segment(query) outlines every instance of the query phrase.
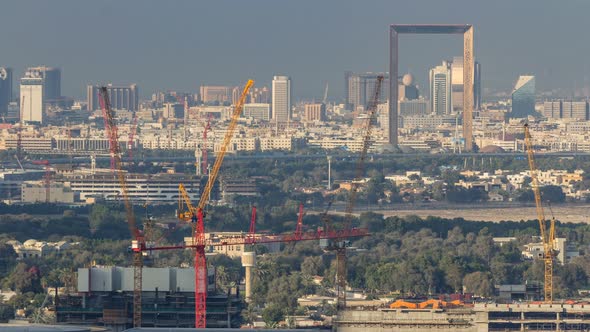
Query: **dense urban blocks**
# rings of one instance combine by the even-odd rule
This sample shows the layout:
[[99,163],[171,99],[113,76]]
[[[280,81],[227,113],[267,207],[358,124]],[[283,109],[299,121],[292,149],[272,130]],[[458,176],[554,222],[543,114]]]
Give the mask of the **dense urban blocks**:
[[463,34],[464,43],[463,52],[464,65],[463,76],[463,135],[465,147],[465,151],[471,151],[473,147],[472,125],[474,100],[473,87],[474,82],[473,35],[473,26],[466,24],[448,24],[444,25],[424,24],[394,24],[390,26],[390,78],[389,87],[390,91],[389,116],[389,124],[388,143],[394,147],[398,146],[398,82],[397,77],[399,76],[398,59],[398,44],[399,34]]

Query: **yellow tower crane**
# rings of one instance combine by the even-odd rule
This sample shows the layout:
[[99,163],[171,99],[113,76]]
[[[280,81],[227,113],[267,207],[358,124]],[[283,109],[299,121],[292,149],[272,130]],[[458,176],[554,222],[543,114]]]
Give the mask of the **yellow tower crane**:
[[544,301],[547,303],[553,303],[553,264],[556,253],[554,249],[555,231],[555,219],[552,218],[547,228],[547,222],[545,218],[537,174],[538,171],[535,164],[532,142],[528,124],[524,124],[524,130],[525,142],[528,158],[529,167],[531,172],[532,186],[535,199],[537,215],[540,227],[540,235],[544,251]]
[[[195,328],[206,328],[206,309],[207,287],[207,266],[205,254],[204,209],[209,200],[212,189],[219,173],[219,171],[232,138],[240,115],[250,89],[253,85],[255,81],[249,80],[246,84],[232,114],[230,122],[220,151],[216,156],[215,162],[211,171],[197,207],[192,206],[190,198],[182,184],[179,184],[179,193],[180,191],[178,218],[185,220],[192,220],[192,243],[195,248],[194,264],[195,270]],[[188,211],[183,208],[183,202],[187,205]]]

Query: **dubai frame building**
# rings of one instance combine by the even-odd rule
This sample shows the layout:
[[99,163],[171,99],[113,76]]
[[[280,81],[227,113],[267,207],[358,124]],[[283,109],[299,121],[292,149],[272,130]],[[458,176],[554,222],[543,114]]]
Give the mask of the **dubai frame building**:
[[464,151],[468,152],[473,150],[473,137],[472,130],[474,99],[474,92],[473,88],[474,82],[473,33],[473,26],[465,24],[456,24],[434,25],[427,24],[421,25],[394,24],[390,26],[390,81],[389,123],[388,143],[394,147],[398,147],[398,82],[397,77],[399,76],[398,61],[398,44],[399,34],[463,34],[464,45],[463,50],[464,67],[463,74],[463,136],[465,144]]

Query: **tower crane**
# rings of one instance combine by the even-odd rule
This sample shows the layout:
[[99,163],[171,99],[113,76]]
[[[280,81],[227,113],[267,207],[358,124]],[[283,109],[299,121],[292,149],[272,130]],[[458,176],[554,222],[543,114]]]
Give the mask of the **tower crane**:
[[50,198],[51,178],[51,173],[50,162],[47,160],[35,160],[37,161],[32,161],[33,164],[38,165],[42,165],[45,167],[44,184],[45,185],[46,203],[50,203]]
[[17,132],[17,147],[16,156],[17,160],[23,159],[22,158],[22,133],[23,123],[24,109],[25,97],[23,94],[22,101],[20,107],[19,126]]
[[[364,173],[364,169],[367,153],[371,143],[372,128],[375,121],[375,117],[378,103],[380,98],[382,84],[384,77],[379,75],[375,84],[374,94],[368,106],[368,115],[364,129],[363,136],[363,143],[359,158],[356,165],[355,172],[355,177],[352,183],[348,202],[345,211],[344,229],[351,229],[354,208],[358,190],[358,182],[362,177]],[[337,308],[341,310],[346,307],[346,280],[347,270],[346,265],[347,263],[346,252],[349,242],[345,239],[340,239],[337,241],[328,241],[324,250],[336,252],[337,270],[336,276],[337,302]],[[329,219],[327,219],[326,227],[328,228],[330,223]]]
[[538,171],[535,164],[532,141],[528,124],[525,123],[524,128],[525,143],[528,157],[528,161],[531,174],[532,183],[531,183],[535,199],[536,206],[536,210],[540,228],[540,235],[544,251],[543,262],[544,260],[544,301],[548,303],[553,303],[553,265],[556,252],[554,249],[555,233],[555,218],[551,219],[548,226],[546,221],[542,204],[542,199],[539,187],[539,183],[537,175]]
[[249,90],[253,84],[253,81],[248,81],[232,115],[231,121],[225,136],[222,149],[218,154],[204,190],[197,206],[193,206],[184,185],[180,184],[179,189],[180,196],[179,200],[178,219],[192,222],[193,235],[191,244],[185,244],[178,246],[152,246],[148,248],[144,245],[138,247],[140,251],[149,251],[183,249],[191,248],[195,249],[194,265],[195,271],[195,328],[206,328],[207,269],[205,254],[205,247],[236,245],[252,245],[258,243],[280,243],[315,240],[325,240],[334,242],[354,237],[360,237],[368,235],[368,230],[361,228],[352,228],[339,230],[319,229],[315,231],[303,232],[303,206],[300,205],[296,230],[291,234],[267,235],[255,235],[255,229],[256,209],[253,209],[249,233],[236,236],[217,242],[205,238],[204,229],[204,220],[205,214],[203,210],[209,199],[210,194],[237,124],[237,121]]
[[136,113],[133,113],[133,118],[130,125],[128,137],[128,145],[127,143],[128,155],[131,162],[133,159],[133,148],[135,144],[134,138],[136,134],[137,130],[137,124],[138,118]]
[[132,243],[134,278],[133,305],[133,327],[141,327],[142,311],[142,282],[143,252],[146,248],[145,239],[141,231],[137,228],[133,208],[129,199],[125,173],[122,168],[122,159],[120,146],[118,143],[118,131],[110,101],[107,87],[101,87],[99,90],[99,99],[105,118],[105,122],[108,126],[108,130],[110,145],[110,149],[112,164],[116,167],[117,175],[126,212],[126,218],[128,223],[128,227],[132,237]]
[[209,200],[212,189],[217,177],[228,147],[231,140],[248,93],[254,82],[250,79],[246,84],[244,89],[232,115],[222,146],[221,151],[217,154],[216,159],[197,207],[192,206],[185,191],[183,192],[184,187],[180,184],[179,189],[185,202],[188,205],[189,213],[182,213],[180,209],[179,218],[186,220],[186,217],[190,216],[192,223],[192,243],[195,247],[194,265],[195,271],[195,328],[206,328],[206,308],[207,286],[207,268],[205,254],[204,209]]
[[[202,144],[198,145],[195,150],[195,157],[196,175],[206,175],[208,167],[208,145],[207,141],[208,137],[208,133],[211,129],[211,114],[207,118],[206,124],[197,118],[197,122],[203,127]],[[184,119],[183,117],[184,125],[184,139],[186,140],[188,136],[187,125],[188,127],[188,116],[189,112],[188,99],[185,95],[184,99],[179,95],[175,98],[177,98],[178,103],[183,104],[184,108]]]

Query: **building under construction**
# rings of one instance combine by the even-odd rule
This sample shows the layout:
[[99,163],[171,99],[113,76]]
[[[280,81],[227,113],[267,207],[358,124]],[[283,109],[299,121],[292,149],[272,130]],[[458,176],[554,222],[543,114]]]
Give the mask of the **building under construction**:
[[440,331],[484,332],[493,331],[590,331],[590,303],[555,303],[551,304],[535,302],[524,303],[512,304],[486,303],[478,303],[472,306],[468,306],[449,308],[413,308],[404,308],[369,310],[346,310],[339,312],[334,324],[338,332],[385,332],[390,331],[401,332]]
[[[132,326],[133,316],[133,267],[93,267],[78,269],[78,293],[58,297],[56,303],[56,318],[58,324],[101,325],[116,331],[121,331]],[[195,277],[193,268],[143,268],[142,285],[142,327],[195,327]],[[209,270],[208,276],[207,317],[207,327],[239,327],[242,303],[237,288],[225,294],[216,293],[214,270]]]

